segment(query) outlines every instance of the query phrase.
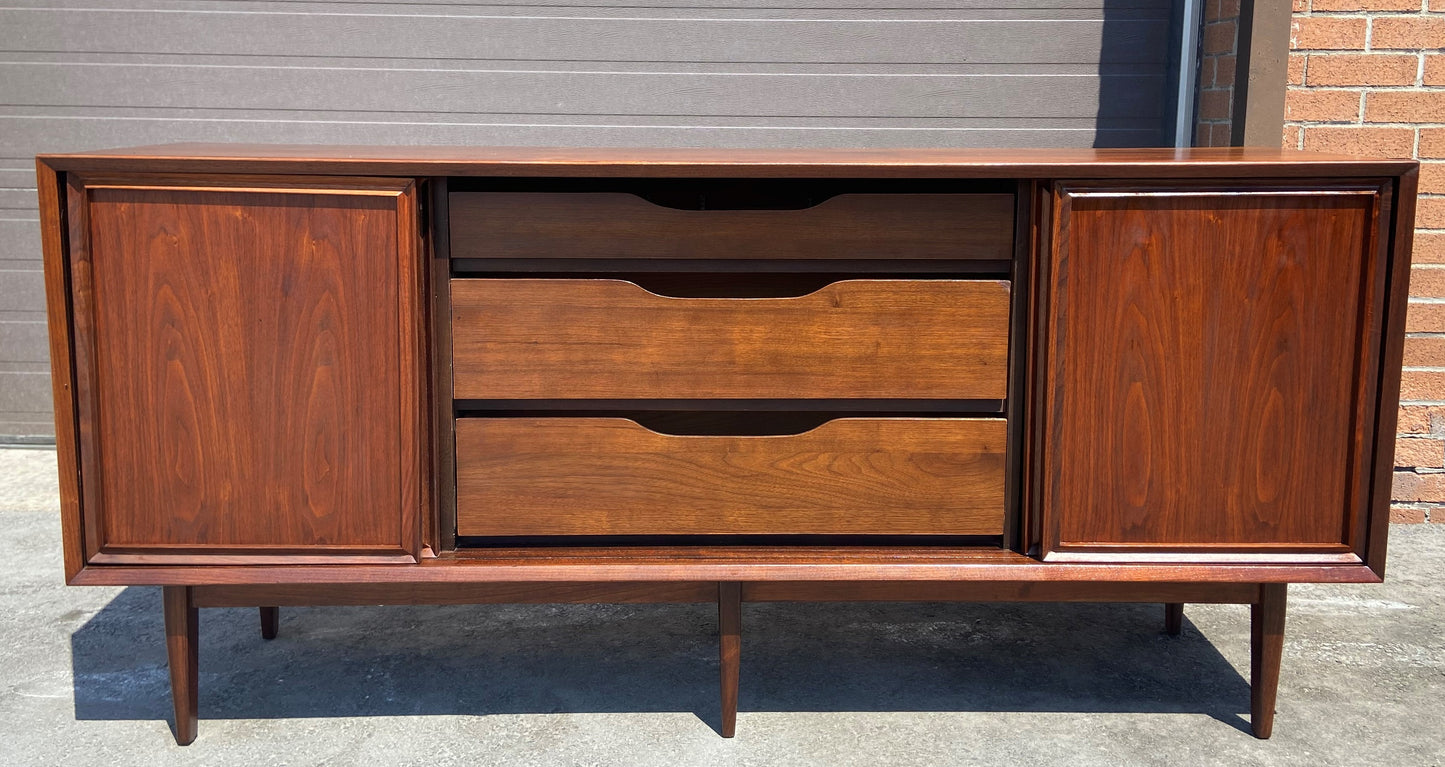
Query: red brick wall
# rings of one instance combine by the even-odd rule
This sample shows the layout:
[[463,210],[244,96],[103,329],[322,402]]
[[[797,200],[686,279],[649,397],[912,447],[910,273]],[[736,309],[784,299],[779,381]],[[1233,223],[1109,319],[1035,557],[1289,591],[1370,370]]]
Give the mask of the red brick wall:
[[1231,142],[1232,110],[1236,70],[1240,0],[1205,0],[1202,16],[1200,67],[1198,77],[1195,146],[1229,146]]
[[1294,0],[1283,142],[1286,147],[1323,151],[1422,159],[1403,378],[1392,514],[1395,521],[1445,522],[1445,0]]

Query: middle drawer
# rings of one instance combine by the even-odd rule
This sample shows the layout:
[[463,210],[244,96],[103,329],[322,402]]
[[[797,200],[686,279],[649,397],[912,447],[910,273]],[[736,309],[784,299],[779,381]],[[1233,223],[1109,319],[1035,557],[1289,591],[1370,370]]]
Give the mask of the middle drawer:
[[999,280],[952,280],[862,279],[837,281],[807,295],[779,298],[675,298],[654,294],[631,282],[611,279],[452,279],[451,283],[454,397],[460,400],[574,399],[922,399],[1003,400],[1007,384],[1009,282]]

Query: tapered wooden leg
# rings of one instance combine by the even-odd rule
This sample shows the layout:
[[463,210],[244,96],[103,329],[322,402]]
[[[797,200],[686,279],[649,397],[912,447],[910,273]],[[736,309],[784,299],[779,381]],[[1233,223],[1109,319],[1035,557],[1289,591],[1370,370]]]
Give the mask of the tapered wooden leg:
[[1258,601],[1251,607],[1251,724],[1254,736],[1263,739],[1271,737],[1282,655],[1286,609],[1287,584],[1262,584]]
[[198,719],[198,611],[193,602],[191,588],[183,586],[166,586],[163,593],[165,632],[175,720],[175,735],[178,745],[188,745],[196,739]]
[[262,638],[266,640],[272,640],[277,636],[279,623],[279,608],[274,606],[263,606],[259,608],[261,631]]
[[1182,632],[1182,624],[1184,603],[1165,603],[1165,633],[1171,636],[1179,636]]
[[724,582],[719,584],[718,609],[719,613],[721,705],[721,736],[730,738],[735,735],[739,684],[740,660],[741,594],[741,584],[736,582]]

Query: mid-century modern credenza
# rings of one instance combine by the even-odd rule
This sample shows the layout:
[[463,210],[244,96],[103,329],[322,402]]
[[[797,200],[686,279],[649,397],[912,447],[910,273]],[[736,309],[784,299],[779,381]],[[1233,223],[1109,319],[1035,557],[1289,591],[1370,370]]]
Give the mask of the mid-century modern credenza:
[[1378,582],[1383,577],[1417,163],[1265,150],[793,151],[171,145],[37,158],[68,582],[161,585],[178,741],[196,737],[198,607],[259,606],[262,635],[275,636],[278,606],[325,604],[544,602],[717,602],[723,735],[734,734],[742,602],[844,600],[1157,601],[1174,633],[1188,601],[1252,605],[1252,729],[1271,733],[1289,582]]

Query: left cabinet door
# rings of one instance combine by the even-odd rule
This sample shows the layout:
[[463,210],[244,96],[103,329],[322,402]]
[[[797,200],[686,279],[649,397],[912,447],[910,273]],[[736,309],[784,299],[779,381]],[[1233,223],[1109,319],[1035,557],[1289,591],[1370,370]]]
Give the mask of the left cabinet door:
[[414,187],[411,179],[235,177],[78,177],[70,175],[66,191],[68,241],[64,253],[67,286],[73,375],[72,406],[75,414],[80,524],[73,525],[88,564],[416,561],[425,498],[425,274]]

